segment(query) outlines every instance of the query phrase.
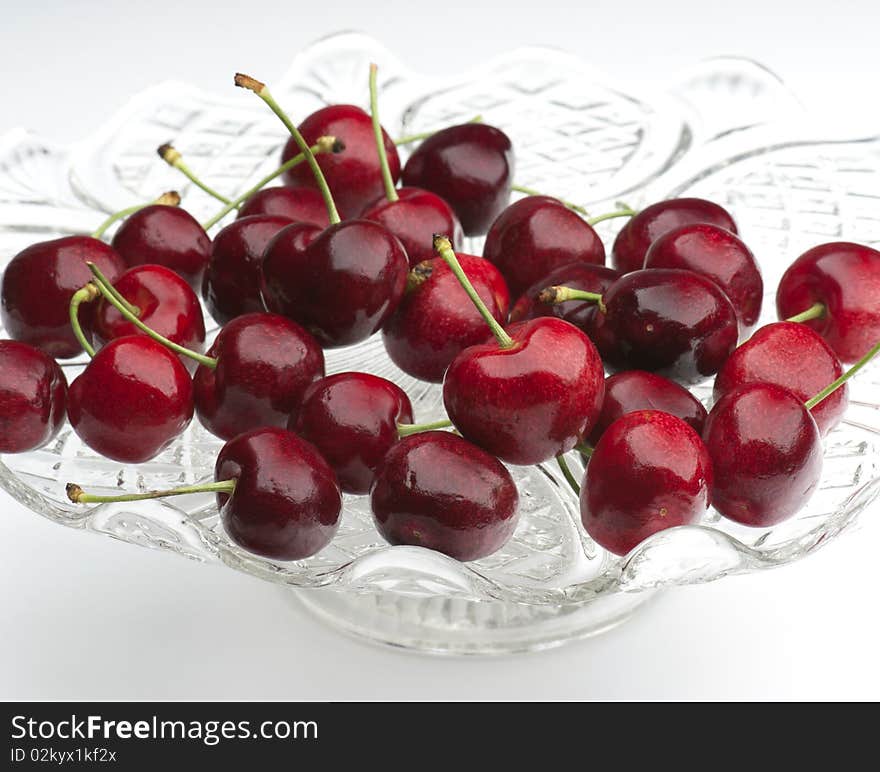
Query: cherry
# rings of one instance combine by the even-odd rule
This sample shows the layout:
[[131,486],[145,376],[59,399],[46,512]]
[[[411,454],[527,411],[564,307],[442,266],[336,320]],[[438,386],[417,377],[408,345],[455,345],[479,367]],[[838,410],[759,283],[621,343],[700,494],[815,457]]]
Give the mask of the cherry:
[[83,371],[71,384],[68,395],[68,415],[73,429],[86,445],[107,458],[126,463],[137,463],[149,460],[166,448],[188,425],[193,415],[193,387],[191,378],[177,356],[152,339],[142,335],[133,335],[112,340],[99,351]]
[[346,372],[323,378],[311,384],[304,393],[301,407],[290,419],[289,428],[314,445],[334,470],[342,490],[349,493],[362,494],[370,490],[375,470],[391,447],[398,439],[398,424],[411,424],[413,417],[412,405],[404,391],[386,379],[361,372]]
[[608,427],[591,455],[580,496],[581,515],[586,532],[599,544],[614,554],[624,555],[650,536],[667,528],[696,523],[710,504],[713,470],[709,452],[694,429],[678,417],[656,410],[641,410],[624,415]]
[[643,410],[661,411],[677,417],[689,425],[697,434],[701,434],[708,413],[700,401],[682,386],[657,374],[639,370],[629,370],[611,375],[605,379],[605,393],[600,414],[589,437],[589,443],[595,446],[609,426],[626,414]]
[[484,243],[483,256],[497,266],[508,283],[512,294],[519,295],[556,269],[574,263],[605,264],[605,250],[600,238],[591,225],[556,198],[536,195],[526,197],[508,206],[492,224]]
[[210,259],[206,268],[202,283],[202,295],[209,311],[214,319],[223,324],[243,314],[264,311],[265,307],[261,294],[263,253],[270,240],[283,228],[292,223],[288,217],[277,215],[255,215],[239,218],[222,229],[213,240]]
[[806,503],[818,486],[822,464],[822,449],[819,429],[802,399],[787,389],[773,383],[745,383],[722,395],[710,412],[703,435],[714,466],[713,505],[723,516],[748,526],[772,526],[792,516]]
[[614,268],[623,273],[634,271],[643,268],[646,253],[653,242],[667,232],[682,225],[694,223],[706,223],[718,226],[736,234],[738,229],[731,215],[722,207],[712,202],[697,198],[678,198],[659,202],[645,208],[624,225],[615,240],[612,251],[611,261]]
[[880,337],[880,252],[867,246],[844,242],[837,242],[817,246],[801,255],[786,271],[779,283],[776,296],[777,310],[780,318],[802,321],[820,334],[843,362],[852,362],[862,357]]
[[62,370],[55,361],[44,352],[25,343],[0,339],[0,453],[21,453],[30,451],[45,445],[55,437],[63,424],[66,413],[67,382]]
[[650,246],[645,257],[644,268],[666,268],[690,270],[708,277],[718,284],[730,300],[736,311],[742,333],[748,331],[757,323],[763,301],[763,282],[759,268],[752,253],[741,239],[733,233],[721,227],[704,223],[691,223],[673,229],[658,237]]
[[[714,385],[714,398],[717,402],[723,395],[744,384],[761,382],[774,384],[788,389],[803,401],[811,397],[828,384],[842,375],[843,369],[837,357],[825,341],[807,325],[790,322],[777,322],[760,328],[745,342],[734,351],[717,374]],[[840,422],[848,405],[847,386],[844,385],[810,410],[822,435],[826,434]]]
[[507,542],[516,528],[517,519],[518,491],[509,472],[496,458],[480,448],[449,432],[428,431],[405,437],[391,448],[376,472],[370,499],[374,520],[381,536],[393,545],[403,544],[430,548],[461,561],[477,560],[495,552]]
[[[391,360],[406,373],[422,380],[439,383],[452,360],[466,347],[485,342],[489,335],[484,320],[443,258],[435,258],[419,264],[410,272],[407,290],[395,313],[385,325],[382,332],[384,345]],[[466,275],[496,321],[503,324],[506,320],[509,303],[509,294],[503,278],[493,265],[481,257],[459,254],[458,259]]]
[[467,236],[485,235],[492,223],[508,204],[514,172],[514,156],[512,144],[508,136],[499,129],[483,123],[469,123],[442,129],[429,137],[411,154],[401,175],[404,186],[422,188],[437,194],[451,206],[460,221]]
[[250,196],[239,209],[237,215],[238,219],[258,215],[268,215],[285,218],[291,221],[308,223],[326,228],[329,224],[327,211],[322,195],[317,189],[309,188],[270,187],[258,191]]

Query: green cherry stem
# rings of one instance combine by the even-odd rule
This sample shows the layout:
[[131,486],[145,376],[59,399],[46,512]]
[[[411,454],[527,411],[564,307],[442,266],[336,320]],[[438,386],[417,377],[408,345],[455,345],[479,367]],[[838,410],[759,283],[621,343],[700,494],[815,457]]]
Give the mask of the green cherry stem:
[[[511,190],[531,196],[545,196],[546,194],[532,188],[516,184],[511,186]],[[552,197],[555,198],[568,208],[586,217],[589,217],[589,212],[583,207],[561,198],[554,196]]]
[[801,323],[820,318],[824,316],[826,312],[826,308],[824,304],[820,302],[817,302],[804,311],[786,319],[785,321],[790,322]]
[[601,222],[615,218],[624,217],[631,217],[636,215],[637,211],[629,207],[622,207],[612,211],[586,220],[591,227]]
[[575,446],[574,450],[587,457],[588,458],[592,456],[594,449],[588,443],[582,442]]
[[556,458],[557,463],[564,477],[576,495],[580,496],[580,487],[569,467],[567,462],[564,457],[564,454],[559,454]]
[[66,484],[66,493],[69,500],[76,504],[91,504],[129,502],[183,495],[202,493],[226,493],[230,495],[235,491],[236,480],[227,480],[218,482],[206,483],[189,486],[184,486],[163,491],[153,491],[136,494],[122,494],[110,496],[95,495],[86,493],[79,485],[72,483]]
[[74,293],[71,299],[69,307],[69,315],[71,327],[75,337],[83,349],[91,359],[94,357],[96,352],[94,348],[87,339],[81,327],[78,314],[79,310],[81,304],[91,302],[101,294],[97,286],[90,282]]
[[118,211],[110,215],[91,235],[94,239],[100,239],[109,228],[116,222],[148,206],[156,205],[179,206],[181,200],[179,194],[175,191],[168,191],[153,201],[147,203],[135,205]]
[[297,128],[276,101],[265,84],[247,75],[237,73],[234,78],[235,85],[252,91],[262,99],[287,128],[309,165],[327,208],[329,221],[332,226],[342,221],[337,209],[330,190],[322,171],[311,149]]
[[503,348],[510,348],[514,345],[514,341],[507,333],[502,326],[494,317],[478,294],[464,271],[453,250],[451,243],[447,237],[443,235],[435,234],[433,238],[433,248],[449,267],[491,330],[499,344]]
[[573,300],[578,300],[592,302],[596,303],[600,313],[606,313],[606,309],[603,298],[601,294],[585,291],[563,286],[552,286],[546,288],[539,293],[537,297],[537,301],[546,305],[554,305]]
[[170,166],[178,170],[194,184],[206,193],[224,204],[230,203],[230,199],[224,196],[206,184],[196,175],[192,171],[183,161],[181,153],[169,143],[160,146],[157,150],[158,155]]
[[401,438],[417,433],[448,428],[454,424],[448,419],[443,419],[434,422],[419,424],[409,424],[401,423],[397,425],[398,435]]
[[380,165],[381,172],[387,200],[393,202],[399,200],[393,177],[389,166],[378,109],[378,99],[377,76],[378,68],[376,64],[370,64],[369,77],[370,108],[371,118]]
[[830,395],[851,378],[873,359],[880,351],[880,341],[878,341],[863,357],[838,378],[805,403],[806,409],[811,409],[817,405]]
[[[422,141],[436,134],[438,130],[433,130],[431,131],[424,132],[408,135],[395,139],[394,142],[396,146],[401,146],[417,142]],[[483,123],[483,115],[476,115],[465,123]]]
[[175,353],[189,358],[212,369],[217,368],[217,362],[215,358],[204,355],[181,346],[156,332],[141,321],[136,315],[131,313],[112,293],[112,287],[98,267],[93,263],[87,261],[87,265],[95,278],[95,283],[108,302],[116,308],[124,318],[133,324],[145,334]]

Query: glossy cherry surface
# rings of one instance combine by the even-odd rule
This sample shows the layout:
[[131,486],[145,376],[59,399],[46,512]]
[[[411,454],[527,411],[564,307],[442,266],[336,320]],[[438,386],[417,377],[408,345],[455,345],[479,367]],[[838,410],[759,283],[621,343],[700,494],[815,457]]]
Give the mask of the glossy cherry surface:
[[838,242],[817,246],[801,255],[786,271],[779,283],[776,298],[779,318],[786,319],[804,311],[817,302],[825,304],[826,312],[822,317],[804,322],[821,335],[844,363],[856,362],[880,339],[880,252],[869,247],[847,242]]
[[495,264],[504,276],[513,295],[517,296],[558,268],[573,263],[605,264],[605,249],[597,233],[587,222],[557,199],[545,196],[528,196],[507,207],[493,223],[487,235],[482,255]]
[[156,456],[184,431],[193,417],[193,385],[189,374],[177,356],[152,339],[142,335],[115,338],[102,348],[70,386],[68,397],[68,413],[71,425],[86,445],[107,458],[126,463],[141,463]]
[[145,264],[159,264],[169,268],[179,274],[192,286],[197,289],[200,285],[203,272],[210,256],[211,246],[210,238],[202,227],[186,210],[179,207],[155,204],[143,208],[126,218],[113,236],[112,245],[129,267]]
[[588,464],[580,499],[582,520],[587,533],[599,544],[616,555],[625,555],[649,536],[665,529],[697,522],[710,505],[713,473],[709,452],[697,433],[684,421],[665,412],[645,410],[626,414],[608,428],[595,448]]
[[448,368],[443,384],[443,399],[449,418],[464,437],[505,461],[523,465],[540,463],[570,450],[589,432],[599,415],[604,391],[604,373],[598,353],[587,336],[568,322],[553,318],[542,318],[510,325],[506,330],[514,345],[504,349],[495,341],[470,347],[462,351]]
[[[112,283],[122,274],[126,267],[121,257],[107,244],[88,236],[69,236],[31,245],[13,257],[6,268],[2,281],[2,320],[6,333],[11,337],[39,348],[54,358],[71,358],[82,352],[82,348],[73,333],[70,322],[69,307],[73,294],[93,279],[86,262],[93,262]],[[79,319],[84,330],[90,330],[94,304],[82,304],[79,311]]]
[[318,343],[306,330],[290,320],[274,314],[255,313],[240,316],[222,328],[207,354],[217,359],[216,369],[200,364],[194,378],[196,410],[200,421],[211,432],[225,440],[243,432],[266,426],[285,427],[290,417],[299,407],[306,389],[314,381],[324,376],[324,355]]
[[697,198],[678,198],[658,202],[645,208],[626,223],[616,238],[612,249],[611,262],[613,267],[623,273],[638,270],[644,267],[645,256],[652,243],[667,232],[682,225],[697,223],[706,223],[718,226],[737,234],[737,227],[731,215],[722,207],[710,201]]
[[291,221],[308,223],[326,228],[329,224],[327,209],[321,194],[317,189],[304,187],[294,188],[283,186],[262,188],[247,199],[240,208],[237,215],[238,219],[252,216],[263,215],[286,218]]
[[707,415],[706,409],[696,397],[679,384],[654,373],[638,370],[631,370],[614,374],[606,378],[604,399],[599,417],[589,437],[589,443],[595,446],[608,427],[624,415],[641,410],[656,410],[676,416],[693,428],[697,434],[701,434]]
[[757,323],[761,310],[764,288],[761,273],[752,252],[738,236],[723,227],[702,223],[679,226],[657,238],[648,249],[645,259],[645,268],[666,268],[690,270],[708,277],[718,284],[733,304],[743,332],[750,330]]
[[332,469],[313,446],[289,431],[275,427],[263,427],[242,434],[227,442],[219,453],[215,467],[215,481],[236,480],[233,494],[218,494],[221,521],[230,539],[244,549],[261,556],[282,561],[300,560],[312,556],[330,543],[338,527],[342,505],[342,498]]
[[818,487],[822,464],[822,446],[818,427],[800,397],[780,386],[768,383],[754,383],[741,386],[723,395],[710,412],[703,434],[714,467],[713,505],[724,517],[749,526],[771,526],[790,518],[804,506]]
[[[378,153],[370,116],[360,108],[352,105],[338,104],[320,109],[308,116],[298,127],[306,142],[312,146],[321,136],[334,136],[344,144],[344,150],[338,153],[321,153],[315,157],[327,181],[342,218],[357,218],[366,207],[380,198],[384,192]],[[291,187],[317,189],[314,177],[308,165],[303,163],[289,170],[285,175],[285,180]],[[400,178],[400,161],[395,144],[383,129],[384,143],[392,176],[395,182]],[[292,137],[287,143],[282,154],[282,163],[301,153]]]
[[[466,347],[487,341],[491,334],[484,320],[446,263],[439,257],[419,264],[411,273],[407,290],[396,311],[383,328],[383,342],[391,360],[406,373],[422,380],[439,383],[452,360]],[[483,258],[459,253],[458,259],[478,294],[501,325],[506,321],[509,304],[509,295],[503,278],[496,268]]]
[[666,375],[691,382],[717,372],[737,345],[738,327],[736,313],[730,301],[714,281],[690,271],[674,269],[646,269],[624,275],[610,287],[603,298],[607,312],[597,314],[594,325],[594,338],[604,359],[615,369],[638,369],[661,372]]
[[314,445],[334,470],[342,490],[349,493],[362,494],[369,492],[375,470],[391,447],[398,441],[398,423],[412,424],[413,418],[412,405],[405,392],[387,379],[360,372],[345,372],[320,379],[307,388],[297,414],[291,418],[289,428]]
[[263,264],[263,296],[269,310],[295,320],[306,328],[326,347],[345,346],[365,340],[382,327],[397,306],[407,284],[408,260],[401,242],[380,224],[365,220],[348,220],[322,230],[314,226],[299,224],[290,225],[280,231],[267,246]]
[[66,413],[67,382],[62,370],[54,360],[42,351],[27,344],[16,341],[0,340],[0,453],[18,453],[30,451],[45,445],[56,436],[64,421]]
[[[734,351],[716,376],[713,395],[716,402],[725,394],[744,384],[753,383],[771,383],[788,389],[805,402],[844,374],[840,361],[828,345],[818,334],[804,324],[789,322],[778,322],[761,327],[745,342]],[[840,422],[848,405],[848,384],[846,382],[810,410],[821,434],[825,435]]]
[[460,249],[463,238],[462,228],[452,208],[441,198],[432,192],[416,188],[404,187],[397,191],[398,199],[390,202],[384,197],[367,208],[361,217],[380,223],[398,238],[404,246],[411,266],[434,257],[433,244],[433,234],[442,234],[447,236],[456,250]]
[[212,317],[222,324],[246,313],[261,312],[265,310],[262,294],[262,259],[267,245],[278,232],[293,221],[284,216],[274,215],[255,215],[241,218],[223,228],[214,238],[211,250],[211,256],[205,271],[202,283],[202,295]]
[[514,155],[512,143],[503,131],[487,124],[471,123],[442,129],[423,141],[406,162],[402,175],[403,185],[426,189],[436,193],[450,205],[458,217],[467,236],[484,235],[509,202],[514,171]]
[[371,506],[375,523],[382,537],[392,545],[414,545],[436,550],[461,561],[477,560],[492,554],[506,543],[516,528],[518,492],[510,473],[494,456],[452,433],[431,431],[405,437],[391,448],[377,471],[371,494]]

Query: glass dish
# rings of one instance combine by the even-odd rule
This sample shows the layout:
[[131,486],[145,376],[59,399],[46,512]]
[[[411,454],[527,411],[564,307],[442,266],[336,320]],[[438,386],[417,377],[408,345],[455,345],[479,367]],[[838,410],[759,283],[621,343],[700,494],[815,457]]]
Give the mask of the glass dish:
[[[770,529],[747,529],[708,513],[700,524],[659,533],[621,560],[594,545],[581,528],[577,501],[554,466],[512,469],[521,491],[522,517],[515,536],[501,552],[466,565],[421,548],[386,546],[374,530],[366,498],[346,497],[342,526],[332,544],[310,560],[281,564],[251,556],[226,539],[211,496],[86,508],[67,504],[63,485],[72,480],[95,492],[145,490],[192,483],[209,478],[220,442],[195,423],[171,448],[149,463],[128,467],[96,456],[66,427],[52,445],[33,453],[2,457],[0,483],[15,499],[54,522],[206,562],[221,563],[272,583],[336,626],[373,640],[428,651],[460,653],[506,652],[544,647],[601,631],[623,620],[661,588],[712,581],[726,575],[772,568],[804,557],[844,531],[880,494],[878,372],[871,366],[852,383],[852,405],[845,422],[827,438],[822,488],[796,518]],[[547,49],[521,49],[453,78],[432,78],[413,72],[377,43],[359,34],[340,34],[318,42],[300,54],[272,91],[294,116],[303,116],[329,101],[366,105],[368,63],[379,63],[384,123],[392,132],[407,134],[461,122],[479,114],[510,133],[517,152],[516,182],[582,203],[598,214],[622,199],[634,206],[683,193],[710,198],[730,208],[761,264],[768,292],[763,321],[773,320],[773,291],[784,267],[805,248],[824,241],[846,239],[875,244],[880,238],[880,138],[805,133],[804,110],[773,74],[751,61],[726,58],[702,62],[659,93],[637,95],[570,55]],[[89,231],[109,212],[177,188],[196,217],[208,218],[218,205],[157,159],[154,148],[170,139],[212,186],[231,196],[276,166],[285,137],[280,125],[257,99],[233,88],[221,98],[179,83],[161,84],[139,95],[94,136],[64,148],[21,130],[0,139],[0,267],[28,243],[73,231]],[[410,393],[419,422],[441,418],[440,388],[415,381],[394,368],[376,338],[361,345],[328,353],[328,372],[356,369],[390,377]],[[608,246],[621,221],[599,225]],[[64,363],[69,380],[82,369],[80,360]],[[465,251],[480,253],[481,241],[472,239]],[[697,387],[701,398],[709,399],[711,383]],[[580,473],[579,460],[571,453],[570,464]]]

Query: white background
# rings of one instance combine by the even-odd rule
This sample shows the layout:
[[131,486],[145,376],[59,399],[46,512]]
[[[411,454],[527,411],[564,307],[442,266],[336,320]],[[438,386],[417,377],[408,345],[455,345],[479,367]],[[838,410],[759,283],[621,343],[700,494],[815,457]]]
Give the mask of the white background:
[[[340,636],[290,606],[276,588],[241,575],[51,525],[0,493],[0,698],[540,699],[545,698],[880,698],[880,633],[876,601],[877,507],[863,518],[870,523],[799,564],[771,572],[669,592],[626,625],[599,638],[541,654],[494,659],[436,659],[378,649]],[[755,57],[780,74],[809,105],[827,115],[880,125],[877,107],[876,2],[868,0],[707,3],[703,0],[543,3],[432,0],[237,2],[19,2],[0,0],[0,70],[3,74],[0,132],[23,125],[62,142],[77,139],[96,128],[135,91],[172,76],[215,91],[230,90],[230,74],[238,69],[270,81],[282,73],[297,50],[315,38],[339,29],[358,29],[376,36],[412,65],[428,72],[463,68],[519,44],[550,44],[568,50],[640,87],[660,87],[678,70],[706,56],[733,54]]]

